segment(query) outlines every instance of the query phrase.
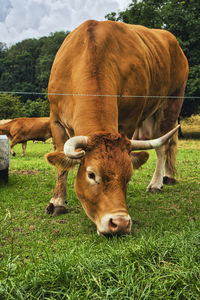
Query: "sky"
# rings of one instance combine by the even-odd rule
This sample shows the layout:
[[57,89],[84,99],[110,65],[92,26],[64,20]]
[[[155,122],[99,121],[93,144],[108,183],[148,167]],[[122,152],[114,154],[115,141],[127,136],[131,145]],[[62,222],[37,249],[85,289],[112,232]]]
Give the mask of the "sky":
[[27,38],[38,38],[44,36],[48,36],[51,32],[62,31],[71,31],[74,29],[86,20],[91,19],[100,20],[104,20],[105,15],[113,11],[116,12],[124,10],[133,1],[129,0],[0,0],[0,42],[6,43],[8,47]]

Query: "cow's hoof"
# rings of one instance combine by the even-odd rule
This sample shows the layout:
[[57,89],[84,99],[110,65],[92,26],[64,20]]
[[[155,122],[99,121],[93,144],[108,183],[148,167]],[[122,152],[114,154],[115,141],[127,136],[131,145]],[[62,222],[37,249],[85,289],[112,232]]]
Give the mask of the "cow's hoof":
[[53,204],[52,203],[48,203],[50,204],[46,207],[45,212],[47,214],[53,214],[55,208]]
[[161,192],[161,191],[163,187],[163,185],[161,184],[156,184],[150,183],[147,188],[147,192],[156,193]]
[[155,188],[151,187],[153,188],[148,188],[147,191],[153,193],[157,193],[161,192],[161,188]]
[[46,211],[45,209],[46,214],[52,214],[54,216],[64,214],[65,214],[69,211],[63,206],[54,206],[54,204],[53,203],[49,203],[49,204],[46,209]]
[[55,208],[53,213],[54,217],[55,215],[59,215],[68,213],[68,210],[63,206],[58,206],[56,207]]
[[172,185],[176,183],[176,179],[165,176],[163,178],[163,184],[170,185]]

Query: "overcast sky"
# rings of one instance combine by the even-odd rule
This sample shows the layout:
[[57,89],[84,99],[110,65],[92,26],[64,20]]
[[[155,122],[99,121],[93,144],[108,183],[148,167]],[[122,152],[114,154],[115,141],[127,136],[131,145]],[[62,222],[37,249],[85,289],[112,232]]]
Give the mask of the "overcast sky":
[[48,36],[51,32],[60,31],[71,31],[83,22],[88,19],[104,20],[105,15],[113,11],[117,12],[127,8],[132,1],[130,0],[0,0],[0,42],[4,42],[9,46],[25,39],[30,38],[38,38],[42,36]]

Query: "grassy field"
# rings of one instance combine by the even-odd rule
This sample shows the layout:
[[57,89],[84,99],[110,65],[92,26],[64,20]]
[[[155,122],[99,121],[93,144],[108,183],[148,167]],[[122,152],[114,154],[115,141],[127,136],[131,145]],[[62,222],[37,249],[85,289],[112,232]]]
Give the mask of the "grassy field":
[[151,194],[146,192],[146,188],[152,176],[156,160],[154,151],[150,150],[150,159],[140,170],[136,171],[129,186],[127,198],[128,210],[133,220],[133,228],[131,234],[126,237],[107,239],[96,234],[96,227],[87,217],[75,195],[73,187],[76,170],[70,173],[68,185],[68,214],[56,217],[44,214],[44,210],[52,195],[55,183],[55,170],[44,160],[44,154],[51,151],[52,147],[50,143],[27,144],[27,157],[21,158],[21,145],[16,146],[17,156],[11,158],[9,181],[8,185],[0,184],[0,299],[24,299],[154,299],[200,299],[200,181],[199,176],[200,162],[199,158],[200,148],[200,141],[194,140],[182,140],[179,144],[179,150],[177,159],[178,183],[172,186],[165,186],[162,192],[158,194]]

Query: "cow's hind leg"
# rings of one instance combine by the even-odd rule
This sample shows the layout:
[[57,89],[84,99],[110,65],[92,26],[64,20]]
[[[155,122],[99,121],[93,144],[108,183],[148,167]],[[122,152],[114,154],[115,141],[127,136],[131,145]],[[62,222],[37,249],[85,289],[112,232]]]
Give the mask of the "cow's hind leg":
[[163,186],[163,180],[165,163],[166,159],[165,150],[165,145],[164,145],[160,147],[156,149],[155,149],[157,157],[157,159],[156,168],[151,181],[147,188],[148,191],[153,192],[157,192],[161,190]]
[[14,148],[15,145],[18,144],[17,138],[15,136],[11,141],[10,151],[13,156],[17,155],[16,154],[13,148]]
[[176,183],[175,175],[176,171],[175,165],[176,161],[177,149],[178,133],[176,132],[172,138],[170,140],[166,146],[166,155],[165,170],[163,179],[163,183],[166,184],[172,184]]
[[[174,177],[176,172],[175,164],[176,160],[177,150],[178,132],[176,132],[172,137],[166,144],[161,147],[155,149],[157,157],[157,162],[155,171],[151,181],[147,189],[149,191],[155,192],[160,190],[163,186],[163,184],[174,184],[176,181]],[[176,126],[176,123],[175,123],[169,127],[168,131],[172,129]]]
[[26,150],[27,142],[22,142],[22,148],[23,152],[22,153],[22,157],[24,157],[26,153]]
[[[49,203],[49,204],[46,209],[46,213],[54,215],[57,215],[67,213],[66,205],[67,201],[67,197],[66,184],[68,172],[66,171],[61,170],[57,168],[57,179],[56,186],[54,191],[53,196]],[[51,128],[52,132],[53,140],[56,146],[57,151],[63,151],[65,142],[68,138],[68,135],[67,135],[65,130],[62,125],[55,121],[51,123]]]
[[[169,99],[167,103],[167,106],[164,111],[164,117],[161,123],[161,131],[164,133],[172,129],[177,125],[179,116],[183,102],[184,93],[185,87],[185,85],[184,85],[174,93],[171,95],[175,97],[177,96],[177,98]],[[174,184],[176,181],[174,175],[175,177],[176,169],[175,167],[177,151],[178,136],[178,132],[177,131],[166,145],[166,157],[165,170],[163,179],[163,183],[166,184]]]
[[[160,108],[158,111],[144,121],[143,122],[137,130],[134,135],[133,138],[141,139],[141,140],[157,138],[157,137],[161,136],[160,128],[160,124],[162,116],[162,111]],[[147,188],[147,190],[152,192],[156,192],[160,191],[163,186],[163,182],[164,170],[166,158],[165,145],[164,145],[160,147],[156,149],[155,149],[157,157],[156,169],[155,170],[151,181]]]

